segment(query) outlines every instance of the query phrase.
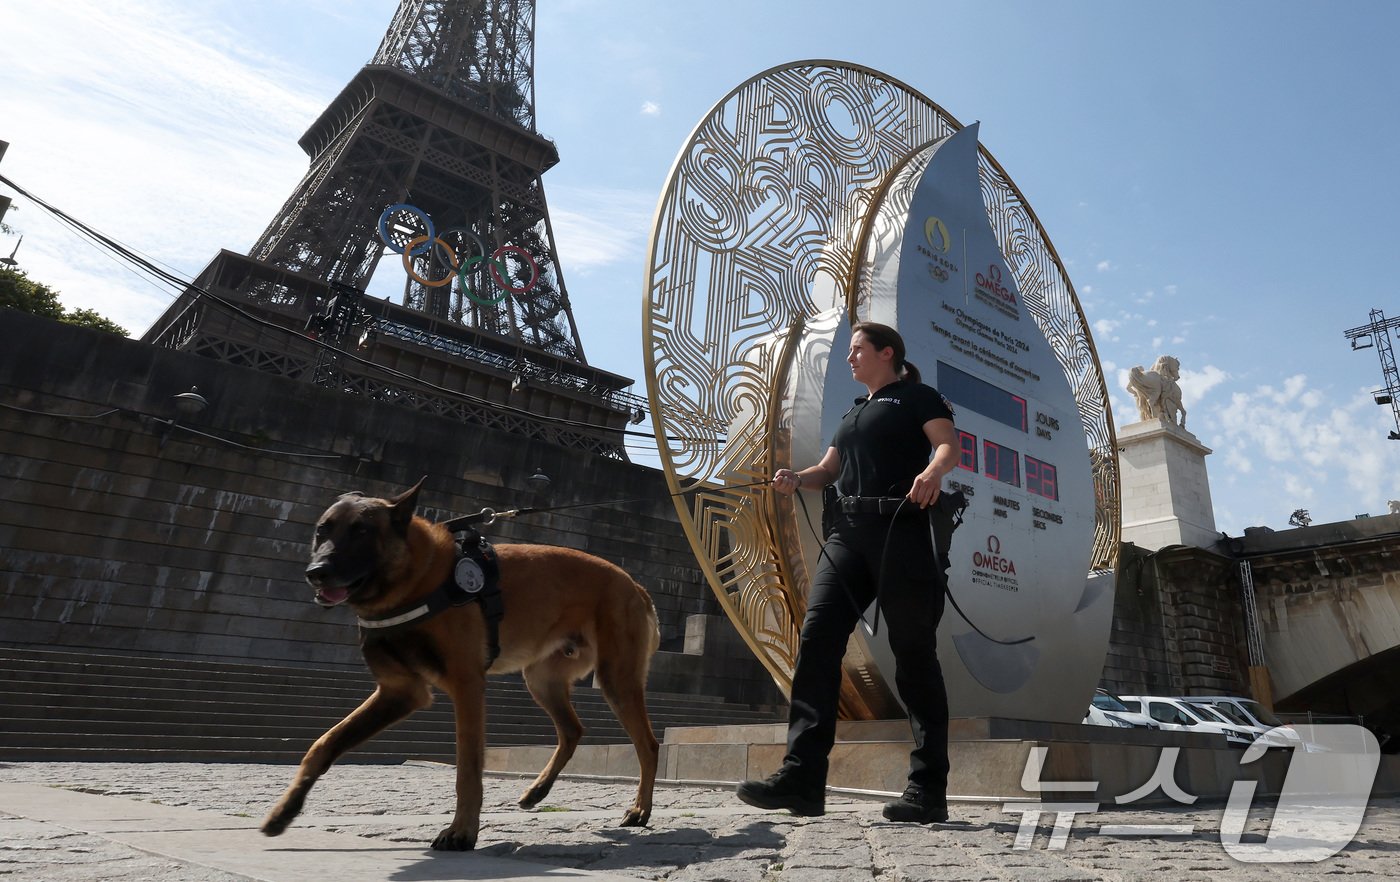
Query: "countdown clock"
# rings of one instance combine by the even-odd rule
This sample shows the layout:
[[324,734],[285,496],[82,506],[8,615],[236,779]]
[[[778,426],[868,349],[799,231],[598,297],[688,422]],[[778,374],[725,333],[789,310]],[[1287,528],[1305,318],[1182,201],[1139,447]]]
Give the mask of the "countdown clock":
[[[682,522],[722,606],[781,686],[789,685],[809,579],[817,563],[816,494],[784,497],[750,484],[780,467],[803,467],[819,460],[850,401],[863,393],[844,363],[851,321],[868,318],[898,327],[914,362],[954,406],[963,458],[946,485],[973,500],[953,546],[949,604],[937,637],[954,714],[1078,721],[1101,672],[1113,607],[1111,569],[1118,536],[1116,471],[1106,389],[1085,321],[1063,267],[1018,190],[967,128],[906,86],[867,68],[819,60],[778,67],[740,85],[708,114],[682,150],[659,205],[651,249],[644,334],[655,358],[646,377],[663,465],[675,491],[703,482],[706,489],[677,498]],[[858,626],[844,661],[843,713],[856,719],[898,715],[891,659],[881,632]]]

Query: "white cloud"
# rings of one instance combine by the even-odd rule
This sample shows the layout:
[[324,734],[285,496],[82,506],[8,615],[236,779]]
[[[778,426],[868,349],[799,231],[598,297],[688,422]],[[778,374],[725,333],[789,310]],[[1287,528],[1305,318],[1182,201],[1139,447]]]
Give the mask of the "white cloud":
[[1099,319],[1092,323],[1093,332],[1097,335],[1111,339],[1114,332],[1122,322],[1110,319]]
[[1104,272],[1113,268],[1111,264],[1107,259],[1096,263],[1096,269],[1100,272]]
[[645,116],[657,117],[661,115],[661,107],[658,103],[651,101],[644,101],[640,109],[640,113]]
[[638,255],[644,250],[656,204],[656,196],[640,191],[564,187],[550,190],[550,214],[562,265],[572,272],[585,274]]
[[[1248,484],[1246,495],[1253,499],[1256,511],[1243,515],[1249,520],[1221,527],[1234,532],[1252,524],[1268,522],[1275,526],[1295,508],[1309,508],[1316,523],[1345,520],[1360,512],[1385,513],[1387,498],[1396,494],[1392,477],[1400,467],[1400,445],[1386,439],[1387,419],[1377,419],[1375,406],[1368,392],[1359,391],[1339,401],[1309,384],[1307,376],[1300,374],[1285,378],[1281,385],[1264,385],[1247,392],[1234,392],[1225,406],[1214,408],[1213,419],[1220,436],[1206,440],[1222,456],[1228,483]],[[1261,503],[1270,504],[1270,511],[1261,511]],[[1212,463],[1212,475],[1219,471]]]
[[[6,175],[39,197],[190,278],[222,248],[247,249],[307,168],[294,142],[326,103],[316,78],[283,62],[259,54],[227,28],[213,25],[196,10],[164,0],[115,3],[75,0],[58,7],[35,0],[13,0],[6,8],[5,64],[0,67],[0,94],[5,95]],[[66,306],[92,308],[139,334],[173,298],[174,292],[141,280],[54,221],[36,205],[19,196],[20,212],[10,221],[26,234],[20,264],[35,278],[61,291]]]
[[1198,371],[1182,369],[1179,384],[1182,391],[1183,400],[1188,406],[1204,401],[1211,390],[1228,380],[1230,376],[1227,372],[1213,365],[1209,365]]

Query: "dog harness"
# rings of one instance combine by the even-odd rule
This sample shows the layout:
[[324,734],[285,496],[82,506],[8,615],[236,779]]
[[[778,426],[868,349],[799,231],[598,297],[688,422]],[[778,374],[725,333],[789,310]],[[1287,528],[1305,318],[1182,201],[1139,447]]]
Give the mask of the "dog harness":
[[358,618],[361,645],[384,639],[408,627],[433,617],[448,609],[474,602],[480,603],[487,628],[488,647],[487,670],[500,655],[499,625],[504,613],[499,583],[499,563],[494,547],[474,529],[467,527],[457,544],[458,548],[452,572],[431,594],[418,603],[372,619]]

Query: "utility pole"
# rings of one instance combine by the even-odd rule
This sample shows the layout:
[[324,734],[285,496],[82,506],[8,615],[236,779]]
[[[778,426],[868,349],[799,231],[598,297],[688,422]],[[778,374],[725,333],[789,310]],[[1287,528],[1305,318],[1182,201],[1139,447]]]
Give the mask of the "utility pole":
[[1396,428],[1387,434],[1390,440],[1400,440],[1400,372],[1397,368],[1390,337],[1390,328],[1400,327],[1400,319],[1395,318],[1387,319],[1381,309],[1371,309],[1370,314],[1370,323],[1343,332],[1354,350],[1376,347],[1383,374],[1384,387],[1372,394],[1377,405],[1390,405]]
[[[0,193],[0,222],[3,222],[4,217],[11,206],[11,198]],[[0,161],[2,161],[5,153],[10,143],[0,139]]]

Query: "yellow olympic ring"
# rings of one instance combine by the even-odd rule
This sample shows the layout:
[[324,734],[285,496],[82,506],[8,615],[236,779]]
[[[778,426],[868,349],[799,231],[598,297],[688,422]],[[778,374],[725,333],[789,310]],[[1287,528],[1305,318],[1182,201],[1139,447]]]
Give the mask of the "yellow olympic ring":
[[433,242],[441,245],[449,256],[454,272],[437,281],[432,281],[419,275],[412,266],[412,254],[418,244],[427,242],[429,237],[424,234],[411,240],[402,253],[402,259],[405,270],[412,279],[428,287],[441,287],[450,283],[459,267],[459,262],[451,245],[439,237],[434,237]]

